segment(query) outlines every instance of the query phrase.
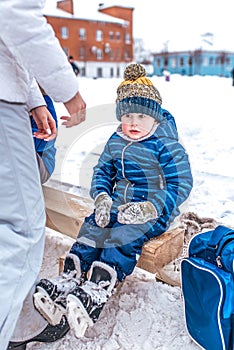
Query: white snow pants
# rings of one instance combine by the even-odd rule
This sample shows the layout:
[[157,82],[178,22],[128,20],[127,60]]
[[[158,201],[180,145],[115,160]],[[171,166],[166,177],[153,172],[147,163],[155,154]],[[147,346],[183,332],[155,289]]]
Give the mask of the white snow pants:
[[40,271],[44,249],[45,227],[45,214],[44,203],[33,142],[31,128],[28,114],[25,106],[21,104],[12,104],[0,101],[0,349],[5,350],[12,335],[25,298],[32,287]]
[[35,292],[35,284],[31,289],[28,295],[24,301],[23,307],[20,314],[13,334],[11,338],[11,342],[20,342],[28,340],[33,338],[41,333],[47,327],[48,323],[34,307],[33,299],[33,295]]

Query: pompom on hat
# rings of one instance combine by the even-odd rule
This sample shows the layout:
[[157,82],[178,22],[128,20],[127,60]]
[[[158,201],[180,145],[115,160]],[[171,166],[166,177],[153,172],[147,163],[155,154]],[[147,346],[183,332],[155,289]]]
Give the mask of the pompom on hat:
[[116,116],[119,121],[123,115],[131,113],[140,113],[148,115],[159,121],[160,119],[160,113],[161,109],[162,99],[159,92],[155,87],[149,78],[146,77],[146,70],[142,65],[138,64],[130,64],[125,68],[124,75],[124,80],[119,86],[117,90],[116,109]]

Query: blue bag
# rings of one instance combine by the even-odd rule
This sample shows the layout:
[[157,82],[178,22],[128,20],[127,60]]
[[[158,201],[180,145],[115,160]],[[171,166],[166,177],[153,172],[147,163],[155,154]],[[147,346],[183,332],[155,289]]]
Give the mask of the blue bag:
[[181,265],[181,273],[182,291],[184,300],[185,320],[187,329],[189,334],[196,343],[206,350],[234,350],[234,230],[224,226],[219,226],[214,230],[195,235],[190,241],[188,251],[188,258],[183,259]]

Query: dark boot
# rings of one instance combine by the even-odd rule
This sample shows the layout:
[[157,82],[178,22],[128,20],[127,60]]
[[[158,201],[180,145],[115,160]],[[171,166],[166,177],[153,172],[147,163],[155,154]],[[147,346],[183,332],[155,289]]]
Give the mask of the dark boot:
[[67,254],[64,264],[64,269],[60,276],[54,279],[41,279],[36,287],[36,291],[37,291],[34,295],[34,301],[35,307],[47,321],[50,325],[54,326],[60,323],[62,316],[66,314],[66,298],[69,292],[73,291],[81,282],[81,275],[80,260],[76,255],[72,254]]
[[60,323],[59,324],[55,326],[47,325],[47,327],[38,335],[26,341],[20,342],[10,342],[8,346],[7,350],[14,350],[12,349],[19,350],[26,350],[26,346],[28,343],[37,341],[40,342],[53,342],[60,339],[66,335],[70,328],[65,316],[63,316]]
[[70,326],[74,331],[76,336],[78,338],[83,336],[88,326],[92,326],[98,319],[101,312],[105,304],[113,292],[115,286],[117,281],[117,275],[115,270],[108,265],[104,263],[96,261],[92,265],[90,271],[90,275],[89,280],[85,282],[82,286],[78,286],[75,290],[68,294],[67,299],[67,315]]

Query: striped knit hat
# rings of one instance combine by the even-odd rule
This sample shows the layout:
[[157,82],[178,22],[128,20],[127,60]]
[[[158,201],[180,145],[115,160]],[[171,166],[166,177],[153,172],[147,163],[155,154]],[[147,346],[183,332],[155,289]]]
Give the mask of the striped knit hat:
[[154,86],[150,79],[147,78],[145,69],[142,65],[138,64],[131,64],[126,67],[124,74],[124,80],[119,86],[117,90],[116,109],[116,116],[119,121],[123,115],[131,113],[140,113],[148,115],[158,120],[161,108],[162,99],[158,90]]

